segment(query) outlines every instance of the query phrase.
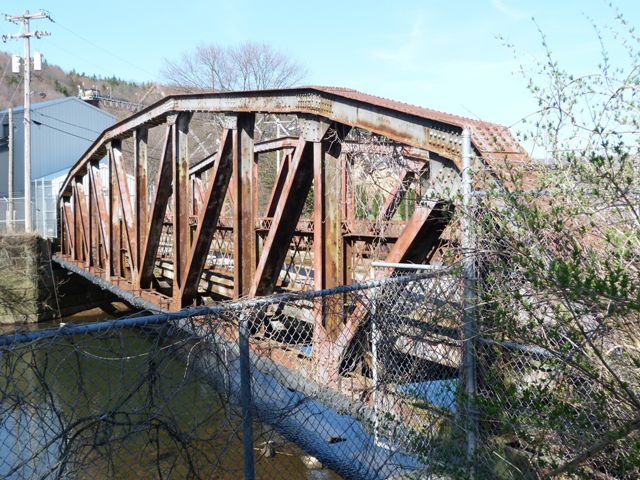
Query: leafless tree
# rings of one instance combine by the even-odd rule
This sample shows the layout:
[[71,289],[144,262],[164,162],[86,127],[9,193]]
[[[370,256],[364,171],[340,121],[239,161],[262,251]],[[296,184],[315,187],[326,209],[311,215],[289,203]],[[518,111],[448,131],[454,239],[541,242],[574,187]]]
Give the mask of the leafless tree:
[[222,46],[214,44],[201,44],[193,51],[185,52],[176,60],[166,59],[161,74],[170,84],[188,92],[203,90],[225,91],[230,90],[246,90],[290,87],[300,82],[307,75],[304,66],[284,53],[265,43],[246,42],[236,46]]

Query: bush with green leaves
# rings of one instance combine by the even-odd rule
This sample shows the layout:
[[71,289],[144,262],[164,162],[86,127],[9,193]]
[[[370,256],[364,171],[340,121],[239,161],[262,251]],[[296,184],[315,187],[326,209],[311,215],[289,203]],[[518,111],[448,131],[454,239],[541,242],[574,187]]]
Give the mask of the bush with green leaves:
[[616,12],[614,26],[593,27],[603,49],[597,71],[580,77],[561,67],[543,34],[541,38],[546,55],[528,84],[540,107],[530,130],[523,138],[543,148],[546,161],[515,165],[505,162],[488,170],[476,169],[474,182],[487,192],[477,203],[473,213],[479,252],[479,336],[490,341],[479,346],[481,428],[490,457],[492,448],[506,445],[511,455],[503,457],[512,477],[551,478],[638,478],[640,474],[640,107],[640,38],[621,13]]

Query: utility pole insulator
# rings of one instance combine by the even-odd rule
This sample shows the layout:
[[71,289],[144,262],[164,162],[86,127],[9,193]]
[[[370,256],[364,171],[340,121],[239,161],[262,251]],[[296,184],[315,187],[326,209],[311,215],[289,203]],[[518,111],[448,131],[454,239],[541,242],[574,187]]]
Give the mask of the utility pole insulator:
[[20,71],[20,67],[21,59],[22,58],[17,55],[12,55],[12,73],[19,73]]
[[35,71],[41,71],[42,69],[42,54],[39,52],[34,52],[33,61],[34,72]]

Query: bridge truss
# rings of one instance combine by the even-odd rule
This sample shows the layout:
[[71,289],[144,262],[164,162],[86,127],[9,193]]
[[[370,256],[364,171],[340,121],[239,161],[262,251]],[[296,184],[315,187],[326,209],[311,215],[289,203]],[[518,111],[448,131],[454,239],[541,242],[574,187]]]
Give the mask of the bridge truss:
[[284,290],[324,289],[360,281],[371,277],[370,263],[375,260],[421,263],[437,259],[442,243],[456,240],[447,229],[460,171],[460,136],[464,125],[473,128],[473,146],[483,161],[518,160],[524,155],[506,128],[371,96],[347,89],[311,87],[293,89],[170,96],[106,130],[72,168],[59,195],[60,250],[56,258],[97,282],[113,286],[115,290],[141,299],[160,310],[175,310],[209,301],[265,295]]

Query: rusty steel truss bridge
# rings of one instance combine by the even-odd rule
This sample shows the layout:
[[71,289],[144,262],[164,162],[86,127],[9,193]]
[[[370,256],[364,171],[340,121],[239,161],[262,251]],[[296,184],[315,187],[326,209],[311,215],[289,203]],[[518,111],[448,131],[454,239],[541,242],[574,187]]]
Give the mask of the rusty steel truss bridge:
[[[172,95],[105,130],[72,168],[58,197],[59,245],[56,261],[124,297],[159,311],[175,310],[212,301],[267,295],[280,291],[322,289],[354,283],[372,277],[371,261],[418,263],[437,260],[443,245],[456,239],[447,229],[459,183],[461,164],[461,133],[465,126],[471,127],[473,147],[480,162],[522,161],[526,156],[505,127],[421,108],[341,88],[312,87],[277,90]],[[375,272],[376,276],[393,274],[392,268]]]

